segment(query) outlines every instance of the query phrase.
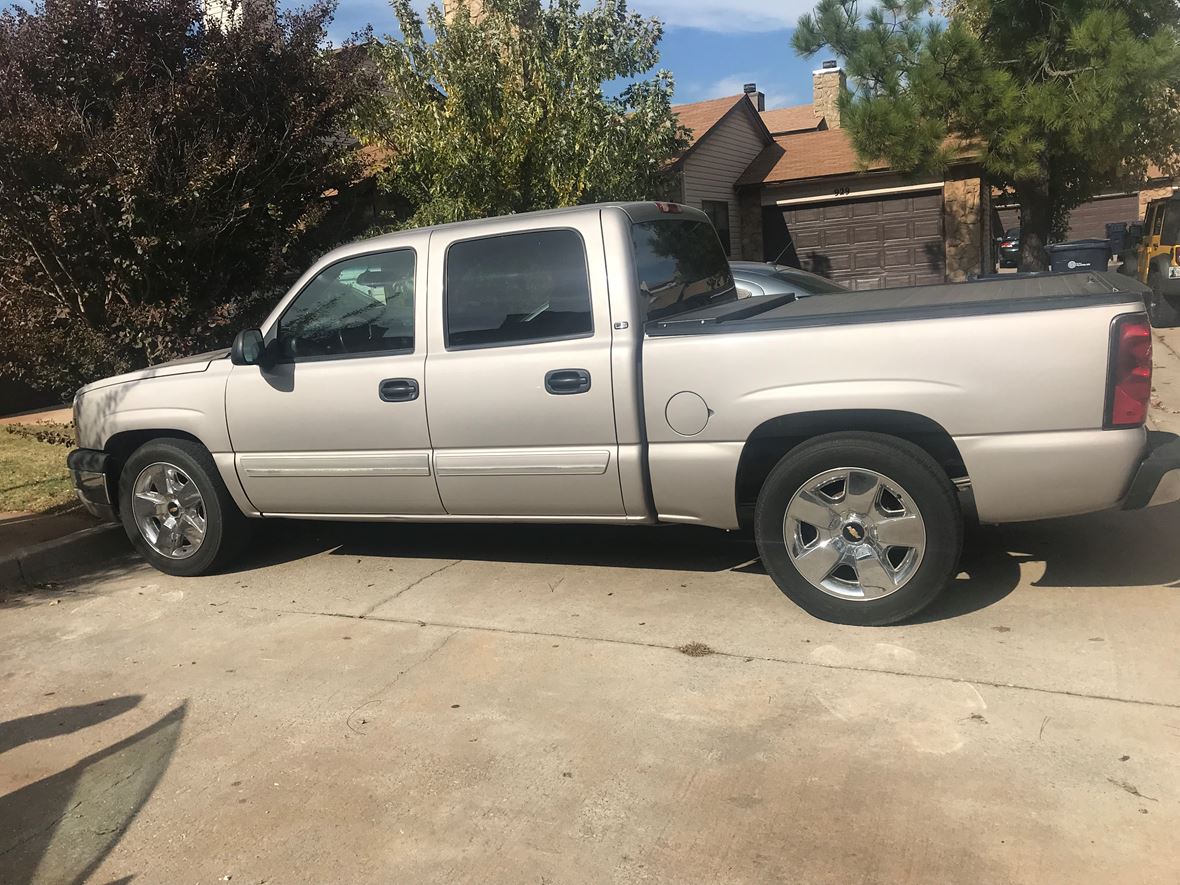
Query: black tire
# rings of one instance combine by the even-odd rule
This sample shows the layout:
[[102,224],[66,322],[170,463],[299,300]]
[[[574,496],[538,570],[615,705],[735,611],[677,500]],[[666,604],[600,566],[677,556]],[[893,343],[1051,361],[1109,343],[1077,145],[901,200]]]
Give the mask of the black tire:
[[[822,620],[858,626],[884,626],[902,621],[926,607],[951,582],[957,572],[963,537],[963,518],[956,490],[939,464],[924,450],[906,441],[883,434],[852,432],[823,435],[805,443],[787,453],[770,473],[761,490],[755,513],[755,538],[764,566],[781,591],[806,611]],[[925,550],[915,570],[899,588],[877,599],[852,599],[830,594],[814,585],[797,569],[785,544],[784,521],[788,505],[808,481],[825,472],[841,468],[858,468],[875,472],[899,485],[919,511],[925,528]]]
[[[159,438],[148,442],[133,452],[122,468],[119,484],[120,519],[133,546],[155,568],[170,575],[193,576],[214,572],[228,565],[247,546],[250,530],[250,520],[244,516],[230,495],[208,451],[200,444],[180,438]],[[133,512],[132,495],[136,480],[144,469],[158,463],[174,465],[193,483],[201,494],[205,519],[204,537],[195,552],[183,559],[171,558],[155,550],[141,532]]]
[[1148,294],[1146,307],[1150,325],[1154,328],[1170,328],[1180,324],[1180,303],[1158,291],[1158,277],[1153,275],[1149,281],[1152,291]]

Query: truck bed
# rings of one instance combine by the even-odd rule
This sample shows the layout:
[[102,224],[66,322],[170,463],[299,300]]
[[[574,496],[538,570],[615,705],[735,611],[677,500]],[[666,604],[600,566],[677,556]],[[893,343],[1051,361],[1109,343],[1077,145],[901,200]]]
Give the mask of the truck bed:
[[[1015,276],[1011,279],[987,279],[964,284],[945,284],[815,295],[789,301],[773,296],[729,302],[646,324],[646,333],[653,336],[693,335],[886,322],[1067,309],[1098,305],[1130,303],[1143,300],[1148,289],[1132,277],[1112,272],[1077,272]],[[767,309],[757,310],[760,301]]]

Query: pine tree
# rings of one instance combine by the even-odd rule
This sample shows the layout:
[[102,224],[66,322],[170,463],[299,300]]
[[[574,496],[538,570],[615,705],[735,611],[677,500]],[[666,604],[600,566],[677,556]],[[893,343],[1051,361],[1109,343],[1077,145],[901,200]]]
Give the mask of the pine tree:
[[1180,6],[1170,0],[946,0],[939,18],[928,0],[883,0],[862,15],[856,0],[820,0],[814,11],[801,17],[792,41],[796,51],[808,57],[827,47],[845,60],[851,88],[841,96],[841,120],[861,158],[883,158],[900,170],[935,172],[966,152],[978,157],[992,184],[1011,190],[1021,206],[1021,270],[1045,269],[1044,245],[1067,230],[1070,210],[1111,187],[1139,187],[1153,162],[1170,175],[1180,169],[1176,151],[1180,130]]

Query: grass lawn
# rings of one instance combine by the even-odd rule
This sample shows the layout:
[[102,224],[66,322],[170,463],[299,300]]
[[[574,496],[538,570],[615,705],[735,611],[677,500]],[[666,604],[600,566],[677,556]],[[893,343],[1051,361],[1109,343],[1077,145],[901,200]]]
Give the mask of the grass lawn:
[[60,508],[76,503],[72,481],[64,461],[71,447],[59,441],[73,438],[73,427],[68,425],[43,424],[39,425],[0,425],[0,511],[24,511],[41,512]]

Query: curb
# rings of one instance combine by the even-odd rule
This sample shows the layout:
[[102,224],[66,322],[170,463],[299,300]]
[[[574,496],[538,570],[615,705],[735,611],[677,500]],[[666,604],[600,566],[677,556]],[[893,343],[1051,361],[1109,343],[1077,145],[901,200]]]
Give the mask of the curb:
[[59,576],[80,564],[91,563],[122,553],[127,553],[130,549],[121,525],[113,522],[78,531],[25,549],[0,559],[0,589],[26,589],[50,576]]

